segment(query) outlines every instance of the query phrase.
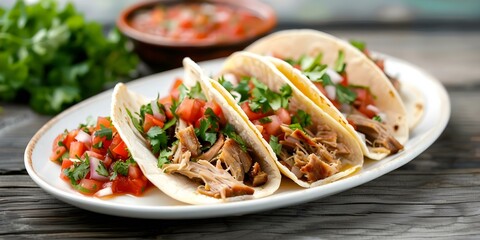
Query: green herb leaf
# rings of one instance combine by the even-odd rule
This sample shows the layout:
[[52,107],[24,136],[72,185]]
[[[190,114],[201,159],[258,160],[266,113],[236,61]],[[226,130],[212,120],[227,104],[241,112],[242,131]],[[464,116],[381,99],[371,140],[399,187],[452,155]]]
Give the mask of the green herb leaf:
[[340,84],[337,84],[336,87],[336,97],[340,103],[349,104],[353,103],[355,100],[357,96],[357,94],[349,88],[344,86]]
[[169,164],[170,162],[169,158],[173,155],[173,151],[167,149],[163,149],[160,153],[158,158],[158,162],[157,164],[158,168],[163,168],[164,163],[165,164]]
[[192,87],[190,89],[187,94],[189,98],[194,99],[199,99],[206,100],[206,98],[202,91],[202,89],[200,83],[201,82],[196,82],[196,84]]
[[92,146],[93,148],[100,149],[103,147],[103,141],[101,141],[97,143]]
[[344,52],[340,50],[338,53],[338,56],[336,61],[335,62],[335,68],[334,66],[335,71],[341,74],[342,73],[345,71],[345,67],[346,67]]
[[377,115],[372,118],[372,119],[381,123],[383,121],[381,117],[378,115]]
[[96,131],[95,134],[95,136],[102,137],[106,137],[106,140],[112,140],[113,136],[113,133],[111,128],[108,128],[103,125],[100,125],[101,129]]
[[77,182],[85,177],[90,170],[90,164],[89,160],[88,155],[84,155],[86,156],[84,160],[77,164],[76,162],[73,167],[66,169],[64,169],[64,175],[68,177],[70,180],[72,185],[77,185]]
[[264,124],[272,122],[272,119],[271,118],[267,116],[267,117],[260,118],[259,121],[261,124]]
[[217,134],[219,127],[219,118],[215,114],[211,108],[207,108],[205,111],[205,118],[200,121],[200,125],[199,128],[196,128],[195,131],[196,136],[201,140],[210,143],[210,146],[214,144],[216,142],[217,138]]
[[106,177],[110,176],[109,175],[108,171],[105,166],[103,162],[101,161],[99,161],[99,163],[96,169],[94,170],[100,175]]
[[152,150],[153,154],[155,155],[159,153],[161,149],[165,149],[167,146],[168,140],[168,136],[166,132],[161,128],[157,126],[155,126],[150,128],[150,129],[147,133],[147,139],[149,140]]
[[247,149],[246,142],[242,139],[240,135],[236,133],[235,129],[233,126],[233,125],[227,123],[222,132],[228,137],[232,139],[241,147],[243,151],[247,151]]
[[238,84],[234,89],[237,92],[241,95],[240,102],[242,102],[248,99],[249,97],[250,88],[249,83],[250,78],[242,78]]
[[272,135],[270,138],[269,144],[272,148],[272,150],[276,153],[274,154],[280,155],[282,147],[281,143],[280,145],[279,142],[278,137]]
[[300,123],[292,123],[294,124],[290,124],[289,127],[290,129],[294,130],[298,129],[304,131],[304,129]]
[[303,130],[303,128],[305,128],[311,125],[312,125],[312,123],[311,116],[304,111],[302,110],[298,110],[294,116],[292,116],[292,123],[294,124],[298,124],[301,126],[301,130]]
[[225,79],[223,75],[218,79],[218,82],[229,92],[231,92],[234,88],[233,84],[230,82],[226,80]]
[[349,41],[351,45],[352,45],[358,49],[363,52],[364,51],[366,47],[366,43],[362,41],[352,40]]
[[142,125],[141,120],[138,119],[134,117],[133,116],[129,110],[130,109],[126,108],[124,109],[128,112],[127,113],[131,120],[134,126],[140,133],[144,133],[144,131]]

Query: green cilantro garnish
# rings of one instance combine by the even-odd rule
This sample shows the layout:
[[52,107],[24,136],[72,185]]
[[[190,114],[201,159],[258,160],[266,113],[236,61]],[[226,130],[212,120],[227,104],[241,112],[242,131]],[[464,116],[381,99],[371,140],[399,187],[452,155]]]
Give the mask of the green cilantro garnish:
[[301,126],[301,130],[303,130],[303,128],[305,128],[311,125],[312,123],[311,116],[304,111],[302,110],[298,110],[294,116],[292,116],[292,123],[294,124],[298,124]]
[[103,147],[103,141],[101,141],[97,143],[92,146],[93,148],[100,149]]
[[129,110],[129,109],[126,108],[127,113],[131,120],[134,126],[140,133],[144,133],[144,131],[142,125],[142,120],[140,119],[135,118],[131,113]]
[[269,117],[262,117],[264,118],[260,118],[259,121],[261,124],[264,124],[272,122],[272,119]]
[[86,156],[84,161],[83,161],[79,164],[75,164],[73,168],[64,169],[64,175],[68,177],[70,180],[72,185],[77,185],[77,182],[85,177],[90,170],[90,164],[88,155],[84,155]]
[[352,91],[351,89],[340,84],[337,84],[336,87],[336,97],[340,103],[350,104],[355,100],[357,96],[356,92]]
[[248,99],[249,97],[250,88],[249,83],[250,79],[248,78],[242,78],[238,84],[235,88],[234,90],[237,92],[241,95],[240,102],[242,102]]
[[161,149],[163,149],[167,147],[168,140],[168,136],[166,132],[161,128],[157,126],[152,126],[147,133],[147,137],[150,143],[152,150],[153,154],[155,155],[159,153]]
[[163,129],[163,130],[167,130],[168,129],[176,124],[177,120],[176,118],[172,118],[171,120],[164,124]]
[[294,130],[298,129],[304,131],[304,129],[300,123],[292,123],[294,124],[290,124],[289,127],[290,129]]
[[110,176],[109,175],[108,171],[105,166],[103,162],[101,161],[99,161],[99,163],[96,169],[94,170],[100,175],[106,177]]
[[84,131],[88,133],[88,127],[95,126],[96,124],[96,119],[91,116],[88,116],[86,119],[86,123],[84,124],[80,124],[78,128],[83,130]]
[[112,140],[113,136],[113,133],[111,128],[108,128],[103,125],[100,125],[101,129],[96,131],[95,134],[95,136],[102,137],[106,137],[107,140]]
[[366,47],[366,43],[361,41],[353,40],[351,40],[349,41],[351,45],[355,47],[361,51],[364,51]]
[[243,151],[246,151],[247,149],[246,143],[245,142],[241,137],[239,134],[237,134],[233,126],[233,125],[227,123],[224,129],[223,128],[223,133],[228,137],[232,139],[241,147]]
[[196,82],[196,84],[192,87],[189,90],[187,94],[189,98],[194,99],[199,99],[206,100],[206,98],[202,91],[202,89],[200,83],[201,82]]
[[195,133],[198,138],[203,141],[208,142],[212,145],[216,142],[217,138],[217,134],[219,127],[219,118],[215,114],[211,108],[207,108],[205,111],[205,118],[200,121],[200,127],[195,129]]
[[272,135],[270,138],[269,144],[272,148],[275,153],[275,154],[279,155],[281,153],[282,145],[280,144],[279,143],[278,137]]
[[131,157],[124,162],[120,161],[115,162],[113,166],[113,172],[111,178],[110,176],[110,180],[112,180],[116,179],[117,175],[120,174],[124,176],[128,176],[128,170],[130,165],[136,163]]
[[229,92],[231,92],[234,88],[233,84],[230,82],[226,80],[225,79],[223,75],[218,79],[218,82]]
[[158,159],[158,161],[157,165],[159,168],[163,168],[163,165],[166,164],[170,163],[170,162],[169,158],[173,155],[173,151],[167,149],[163,149],[160,153]]
[[60,146],[66,147],[64,143],[62,142],[64,141],[59,141],[58,140],[57,145]]
[[381,123],[382,122],[382,118],[378,115],[377,115],[372,118],[372,119]]
[[249,105],[251,110],[255,112],[259,112],[259,111],[263,113],[267,112],[271,110],[277,110],[280,108],[288,108],[288,100],[292,95],[292,91],[291,87],[287,84],[283,85],[280,89],[280,93],[277,93],[269,89],[268,86],[260,82],[257,79],[253,78],[251,80],[255,87],[252,92],[253,99],[250,100]]
[[335,71],[339,73],[340,74],[344,72],[346,67],[345,58],[344,52],[340,50],[338,53],[338,57],[336,61],[335,62],[335,68],[334,66]]
[[323,57],[324,56],[320,53],[314,58],[308,56],[304,56],[300,58],[300,66],[303,71],[309,72],[313,70],[319,65],[321,65],[321,61]]

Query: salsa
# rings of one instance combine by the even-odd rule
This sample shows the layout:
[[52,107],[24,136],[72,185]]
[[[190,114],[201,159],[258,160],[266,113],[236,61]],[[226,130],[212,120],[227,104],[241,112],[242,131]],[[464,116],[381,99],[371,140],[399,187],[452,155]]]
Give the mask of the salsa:
[[114,194],[132,194],[136,196],[140,195],[151,185],[140,169],[138,165],[131,156],[124,142],[111,122],[110,117],[98,117],[95,123],[95,119],[88,119],[86,124],[82,124],[76,129],[70,131],[66,130],[57,136],[53,142],[50,160],[61,165],[60,178],[68,183],[77,191],[86,195],[93,195],[98,197],[102,197]]
[[154,35],[160,36],[166,39],[189,43],[202,41],[203,42],[226,42],[250,37],[255,35],[255,27],[263,22],[262,20],[251,12],[245,9],[235,8],[226,4],[196,3],[182,3],[169,6],[159,5],[151,9],[140,11],[131,18],[131,26],[139,31]]

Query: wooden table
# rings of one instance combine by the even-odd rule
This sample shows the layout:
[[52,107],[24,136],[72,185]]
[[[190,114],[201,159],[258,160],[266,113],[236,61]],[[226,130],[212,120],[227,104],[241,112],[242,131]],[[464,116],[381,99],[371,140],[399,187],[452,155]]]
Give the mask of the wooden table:
[[330,197],[295,206],[245,216],[196,220],[146,220],[115,217],[89,212],[61,202],[39,188],[26,173],[23,161],[24,149],[31,137],[50,117],[36,115],[24,105],[1,104],[4,109],[0,116],[0,238],[18,238],[116,237],[120,238],[135,237],[198,239],[211,239],[238,238],[247,239],[270,238],[292,239],[303,238],[384,238],[388,236],[398,238],[439,237],[449,239],[477,238],[480,233],[480,47],[480,31],[447,31],[443,30],[415,31],[343,31],[330,31],[338,36],[366,40],[371,48],[409,61],[423,68],[435,76],[446,85],[451,98],[452,110],[451,120],[443,134],[430,148],[408,164],[382,177],[358,187]]

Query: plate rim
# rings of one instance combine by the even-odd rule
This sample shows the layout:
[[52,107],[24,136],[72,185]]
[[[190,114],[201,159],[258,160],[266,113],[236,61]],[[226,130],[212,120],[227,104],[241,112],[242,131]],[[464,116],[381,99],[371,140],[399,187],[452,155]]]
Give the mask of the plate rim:
[[[318,188],[309,188],[298,191],[280,195],[273,195],[258,199],[243,201],[206,205],[157,206],[138,206],[106,201],[90,197],[75,195],[52,186],[38,175],[33,166],[32,154],[40,138],[59,121],[83,106],[89,105],[99,98],[112,94],[113,89],[106,90],[79,103],[74,105],[51,119],[37,131],[27,145],[24,155],[24,162],[27,172],[34,182],[45,191],[64,202],[86,210],[117,216],[152,219],[190,219],[241,215],[304,203],[345,191],[371,181],[392,171],[406,164],[415,158],[432,145],[439,137],[446,127],[451,116],[451,103],[447,90],[438,79],[422,69],[404,60],[384,54],[378,54],[388,59],[420,72],[437,89],[436,94],[445,101],[445,106],[442,106],[443,112],[436,127],[428,130],[421,137],[421,141],[425,143],[420,147],[398,153],[395,157],[399,161],[389,161],[382,165],[382,171],[375,170],[378,168],[366,170],[360,174],[355,174],[346,178],[321,186],[321,195]],[[181,71],[181,67],[167,71],[158,73],[140,78],[127,83],[129,87],[141,85],[150,79]],[[225,58],[199,62],[200,66],[209,64],[213,65],[220,64]],[[354,181],[358,178],[363,181]]]

